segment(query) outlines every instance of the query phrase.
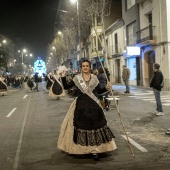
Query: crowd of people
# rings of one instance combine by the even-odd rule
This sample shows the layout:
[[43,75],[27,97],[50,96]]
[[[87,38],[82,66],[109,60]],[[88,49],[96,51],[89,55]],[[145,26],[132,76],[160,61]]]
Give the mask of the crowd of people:
[[[60,100],[60,97],[65,96],[65,90],[67,90],[68,94],[75,98],[74,99],[69,109],[61,126],[60,132],[58,140],[58,148],[70,154],[91,154],[93,159],[99,160],[98,155],[100,153],[113,151],[117,148],[114,140],[115,136],[107,124],[107,121],[105,117],[104,111],[109,106],[109,102],[106,99],[109,93],[109,90],[111,86],[110,81],[110,74],[107,68],[102,66],[97,69],[91,70],[91,64],[89,60],[83,60],[80,66],[81,68],[81,73],[77,74],[71,74],[67,75],[67,71],[63,66],[57,70],[47,72],[44,76],[46,83],[45,89],[49,92],[50,97],[57,100]],[[8,91],[8,86],[12,86],[14,88],[22,88],[23,86],[31,91],[39,91],[38,83],[42,81],[38,75],[38,73],[34,73],[36,74],[32,76],[12,75],[14,76],[0,76],[0,94],[5,95]],[[161,102],[160,97],[161,85],[160,85],[163,81],[163,75],[159,69],[160,65],[156,63],[153,66],[154,74],[150,85],[153,89],[157,106],[155,115],[163,115],[163,111]],[[123,64],[122,78],[125,83],[126,89],[125,93],[130,93],[129,81],[130,75],[130,70]],[[168,136],[170,133],[170,128],[165,132]]]

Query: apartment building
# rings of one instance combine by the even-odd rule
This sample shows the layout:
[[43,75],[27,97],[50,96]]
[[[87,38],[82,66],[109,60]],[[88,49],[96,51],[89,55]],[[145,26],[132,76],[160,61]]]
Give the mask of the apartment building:
[[[113,29],[113,23],[115,23],[118,19],[122,18],[122,12],[121,1],[116,0],[112,0],[110,7],[110,11],[109,15],[104,17],[103,22],[102,24],[101,17],[96,15],[93,15],[93,21],[92,25],[95,26],[91,28],[89,51],[90,61],[91,59],[92,64],[92,68],[94,69],[99,67],[101,61],[106,67],[106,62],[111,58],[111,54],[108,48],[110,45],[109,43],[113,42],[110,36],[109,39],[110,41],[108,43],[108,35],[111,34],[110,29],[114,30]],[[105,58],[105,55],[106,49],[108,54],[107,58]],[[103,34],[103,28],[105,31],[105,37]],[[108,69],[113,71],[113,69],[111,68]],[[104,47],[107,47],[107,49],[102,48]],[[104,27],[103,25],[104,22]],[[111,77],[113,76],[112,74]],[[99,60],[100,58],[100,62]]]
[[125,31],[125,50],[123,54],[127,67],[131,70],[130,85],[138,85],[148,87],[151,79],[153,75],[153,63],[157,62],[161,65],[161,69],[164,75],[165,89],[168,90],[170,89],[170,77],[169,68],[170,64],[169,47],[169,37],[170,31],[168,21],[170,14],[168,10],[170,3],[168,0],[160,1],[162,0],[126,0],[122,0],[122,9],[123,19],[125,23],[124,27]]
[[141,56],[140,54],[141,59],[142,75],[142,85],[145,86],[149,86],[149,83],[153,74],[153,63],[158,63],[161,65],[161,69],[164,75],[164,81],[165,87],[163,87],[167,90],[170,90],[170,50],[169,52],[170,46],[170,26],[169,22],[170,16],[169,8],[170,6],[170,2],[167,0],[151,0],[136,0],[139,5],[139,11],[140,29],[137,33],[137,46],[140,47],[141,51]]

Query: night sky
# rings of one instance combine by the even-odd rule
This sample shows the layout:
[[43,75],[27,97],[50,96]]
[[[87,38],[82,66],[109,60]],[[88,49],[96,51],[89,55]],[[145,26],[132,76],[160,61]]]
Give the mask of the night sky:
[[44,59],[45,59],[46,51],[48,44],[53,40],[54,32],[54,26],[58,5],[58,1],[60,0],[0,0],[0,34],[3,34],[10,38],[10,39],[15,40],[16,38],[20,38],[25,42],[27,43],[30,50],[36,57],[40,56]]

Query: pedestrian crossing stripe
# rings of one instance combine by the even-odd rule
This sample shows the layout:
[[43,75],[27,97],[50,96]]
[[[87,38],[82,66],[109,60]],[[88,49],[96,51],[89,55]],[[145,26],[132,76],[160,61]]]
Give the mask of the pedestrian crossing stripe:
[[[129,97],[137,99],[140,99],[144,101],[148,101],[152,103],[156,103],[155,98],[153,93],[147,92],[149,93],[136,93],[132,96],[127,96]],[[168,96],[164,95],[162,96],[161,97],[162,105],[166,106],[170,106],[170,100]]]

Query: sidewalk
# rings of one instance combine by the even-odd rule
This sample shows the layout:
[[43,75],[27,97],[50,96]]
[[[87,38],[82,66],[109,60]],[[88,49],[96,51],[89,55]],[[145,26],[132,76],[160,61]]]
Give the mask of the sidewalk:
[[[132,95],[136,93],[148,92],[153,91],[152,88],[148,87],[138,86],[130,86],[130,93],[128,94]],[[124,94],[124,91],[126,91],[125,85],[119,84],[115,84],[111,86],[113,87],[112,88],[114,91],[115,96],[116,95],[120,94]],[[162,89],[161,94],[165,94],[169,93],[170,95],[170,91],[166,91]]]

